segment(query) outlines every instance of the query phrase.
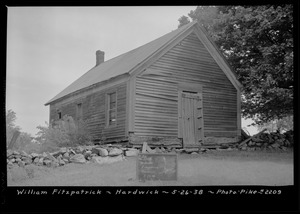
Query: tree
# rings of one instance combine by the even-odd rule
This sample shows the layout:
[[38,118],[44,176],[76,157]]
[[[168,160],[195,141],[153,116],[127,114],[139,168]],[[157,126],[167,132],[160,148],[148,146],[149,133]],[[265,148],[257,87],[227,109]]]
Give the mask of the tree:
[[[243,84],[242,95],[242,115],[246,118],[252,118],[257,124],[261,124],[286,117],[293,114],[293,18],[292,14],[293,10],[293,5],[270,5],[248,6],[232,6],[201,6],[190,12],[188,15],[192,20],[198,20],[214,41],[233,69],[237,73],[239,81]],[[181,26],[189,22],[188,17],[182,16],[179,20]]]
[[9,109],[6,113],[6,145],[8,146],[12,138],[15,131],[20,131],[20,127],[19,127],[15,125],[16,119],[17,119],[16,114],[13,110]]
[[21,132],[20,134],[16,142],[13,147],[13,149],[20,150],[25,147],[25,146],[31,142],[32,138],[30,134],[21,131],[21,128],[15,124],[16,122],[17,117],[15,112],[13,110],[9,109],[6,113],[6,145],[8,146],[12,138],[15,131],[18,131]]
[[278,132],[283,133],[290,130],[293,130],[293,116],[289,116],[278,120],[270,121],[270,122],[259,125],[257,127],[259,131],[263,130],[266,127],[269,132],[273,132],[280,131]]

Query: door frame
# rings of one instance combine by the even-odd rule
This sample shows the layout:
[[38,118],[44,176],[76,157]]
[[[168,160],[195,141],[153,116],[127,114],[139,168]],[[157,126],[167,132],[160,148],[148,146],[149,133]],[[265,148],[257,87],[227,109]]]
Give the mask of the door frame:
[[[185,82],[183,83],[179,83],[178,86],[178,138],[184,139],[183,138],[183,130],[182,123],[183,125],[182,116],[182,99],[181,99],[183,91],[190,92],[194,92],[202,94],[202,99],[203,97],[203,85],[201,84],[189,83]],[[204,122],[203,120],[202,134],[203,132],[202,139],[202,143],[204,140]],[[203,117],[202,120],[204,119]],[[184,141],[183,144],[184,146]],[[201,110],[203,111],[203,109]],[[203,114],[203,112],[201,113]],[[203,101],[202,102],[203,104]]]

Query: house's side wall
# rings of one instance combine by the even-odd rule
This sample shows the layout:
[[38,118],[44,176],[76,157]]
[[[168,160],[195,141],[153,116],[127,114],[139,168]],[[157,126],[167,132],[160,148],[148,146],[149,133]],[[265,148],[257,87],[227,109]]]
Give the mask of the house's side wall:
[[136,78],[135,135],[160,136],[177,137],[178,131],[178,84],[183,82],[201,84],[203,87],[203,103],[204,125],[204,135],[206,138],[213,137],[237,137],[237,91],[195,34],[191,34],[165,54],[140,75]]
[[[66,100],[62,100],[56,103],[50,105],[50,120],[58,120],[58,111],[61,111],[62,116],[67,115],[72,116],[76,121],[76,107],[78,103],[82,103],[83,119],[86,123],[89,131],[92,136],[96,141],[101,139],[108,140],[121,139],[126,137],[125,131],[126,117],[126,82],[120,84],[94,92],[89,93],[79,94]],[[106,127],[106,113],[107,109],[106,105],[106,94],[112,91],[117,91],[117,123],[115,127]]]

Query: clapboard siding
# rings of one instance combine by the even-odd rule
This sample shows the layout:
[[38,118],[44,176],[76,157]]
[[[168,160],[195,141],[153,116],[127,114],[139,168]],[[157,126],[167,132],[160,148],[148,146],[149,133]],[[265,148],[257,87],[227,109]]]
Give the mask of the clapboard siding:
[[136,82],[136,93],[135,116],[135,133],[138,135],[145,135],[177,137],[177,119],[178,115],[177,104],[178,97],[177,96],[177,86],[163,80],[156,79],[144,77],[137,77]]
[[[75,99],[70,102],[62,104],[58,103],[50,106],[50,120],[52,119],[57,120],[58,118],[57,110],[61,111],[62,115],[67,115],[71,116],[76,120],[76,106],[78,102],[82,103],[83,119],[86,123],[89,131],[91,135],[95,140],[103,138],[107,139],[116,138],[120,138],[125,137],[126,111],[126,83],[122,83],[115,86],[101,90],[103,91],[92,93],[84,97],[80,97],[77,99]],[[116,126],[112,127],[106,127],[106,104],[105,102],[106,98],[106,93],[115,89],[117,93],[117,122]]]
[[196,35],[192,33],[178,44],[161,57],[144,72],[139,75],[136,79],[135,134],[140,135],[147,135],[160,136],[164,135],[173,137],[178,135],[178,84],[182,82],[191,83],[197,83],[203,85],[203,111],[205,136],[216,136],[233,137],[237,135],[237,91],[230,81],[203,45]]

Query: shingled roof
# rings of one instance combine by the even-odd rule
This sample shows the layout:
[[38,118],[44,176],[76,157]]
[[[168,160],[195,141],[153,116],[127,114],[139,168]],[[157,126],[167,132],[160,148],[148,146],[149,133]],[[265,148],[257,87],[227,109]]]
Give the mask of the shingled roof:
[[66,88],[45,104],[46,105],[67,95],[100,82],[111,79],[111,78],[128,73],[138,65],[149,58],[153,54],[171,42],[198,22],[194,21],[163,36],[146,44],[128,52],[111,59],[96,66],[91,69],[76,80],[72,83]]

